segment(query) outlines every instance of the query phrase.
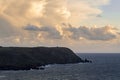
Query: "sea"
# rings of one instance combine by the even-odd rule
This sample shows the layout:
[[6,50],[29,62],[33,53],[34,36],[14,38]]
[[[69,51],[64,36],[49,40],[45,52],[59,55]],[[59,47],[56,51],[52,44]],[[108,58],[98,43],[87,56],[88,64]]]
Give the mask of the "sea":
[[85,63],[69,64],[64,64],[60,65],[60,64],[49,65],[45,66],[45,69],[43,70],[31,70],[25,71],[27,70],[12,71],[14,70],[6,71],[0,71],[0,80],[120,80],[120,54],[116,53],[93,53],[95,54],[89,53],[86,53],[82,54],[76,54],[79,56],[83,59],[88,59],[92,61],[92,63]]

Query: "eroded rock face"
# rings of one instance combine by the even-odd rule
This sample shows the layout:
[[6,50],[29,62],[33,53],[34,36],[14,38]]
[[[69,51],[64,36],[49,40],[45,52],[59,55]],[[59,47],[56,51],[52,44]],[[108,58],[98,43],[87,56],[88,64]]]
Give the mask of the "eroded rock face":
[[38,69],[39,66],[43,66],[49,64],[65,64],[72,63],[85,62],[75,54],[74,53],[73,51],[67,48],[63,47],[50,47],[52,48],[44,47],[36,47],[32,48],[24,47],[1,47],[0,50],[0,70],[28,70],[32,68],[33,69]]

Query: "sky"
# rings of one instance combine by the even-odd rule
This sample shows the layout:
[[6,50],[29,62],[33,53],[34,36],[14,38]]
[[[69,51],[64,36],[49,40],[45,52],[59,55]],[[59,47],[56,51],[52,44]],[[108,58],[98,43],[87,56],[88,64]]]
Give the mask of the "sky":
[[59,47],[67,47],[73,50],[74,52],[79,53],[119,53],[120,51],[120,23],[119,25],[120,17],[120,4],[119,6],[120,1],[118,0],[18,0],[0,0],[0,45],[5,47],[9,46],[26,47],[34,47],[41,46],[54,47],[58,46]]

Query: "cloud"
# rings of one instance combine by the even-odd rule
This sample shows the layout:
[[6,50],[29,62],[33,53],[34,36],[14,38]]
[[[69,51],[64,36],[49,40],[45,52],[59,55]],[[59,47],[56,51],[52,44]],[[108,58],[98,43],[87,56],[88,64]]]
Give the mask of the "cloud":
[[9,37],[18,35],[18,33],[19,33],[17,29],[15,29],[15,27],[11,25],[8,21],[1,17],[0,18],[0,38]]
[[11,22],[11,24],[17,27],[21,27],[25,25],[30,23],[35,24],[39,24],[39,21],[37,19],[41,17],[42,17],[42,15],[44,11],[43,11],[45,3],[44,0],[25,0],[27,1],[22,0],[18,2],[16,1],[18,0],[13,0],[9,1],[5,0],[7,1],[1,1],[0,3],[1,3],[0,7],[2,8],[1,15],[2,16],[6,19],[10,21],[8,22]]
[[102,16],[103,15],[98,15],[95,17],[101,18]]
[[66,26],[68,27],[66,28],[67,27],[63,27],[57,28],[59,27],[54,28],[56,27],[52,27],[48,26],[50,27],[42,26],[44,27],[39,27],[31,25],[26,26],[24,29],[24,30],[31,31],[35,31],[40,33],[38,34],[41,34],[43,38],[52,39],[61,39],[61,40],[65,38],[67,38],[75,40],[87,39],[88,40],[98,40],[105,41],[112,40],[118,38],[119,34],[118,29],[117,29],[113,27],[108,25],[109,26],[101,27],[91,27],[81,26],[77,28],[72,26],[73,25],[68,24],[64,24],[64,23],[61,25]]
[[109,3],[109,0],[20,0],[19,2],[16,0],[9,0],[11,1],[5,0],[1,0],[0,3],[0,16],[4,17],[6,19],[13,25],[17,27],[21,27],[26,25],[29,24],[35,25],[38,26],[54,26],[63,23],[80,24],[80,22],[86,20],[94,18],[98,15],[102,14],[102,10],[100,8],[101,6],[106,5]]
[[[109,44],[114,42],[115,39],[117,44],[120,43],[119,41],[120,37],[120,33],[118,29],[114,29],[116,28],[110,26],[102,27],[89,27],[85,26],[77,27],[83,23],[87,24],[92,22],[97,19],[95,18],[101,17],[103,10],[99,7],[104,6],[109,4],[110,0],[20,0],[18,3],[18,0],[0,0],[0,45],[13,46],[13,45],[18,46],[41,46],[39,45],[46,46],[54,46],[58,45],[63,46],[70,47],[74,49],[78,49],[79,47],[83,50],[86,51],[86,46],[88,46],[87,50],[91,50],[91,44],[93,47],[92,47],[93,49],[97,46],[96,43],[100,45],[108,42]],[[101,50],[103,46],[98,48],[100,49],[101,47]],[[94,46],[93,46],[93,42],[94,42]],[[27,25],[30,24],[32,25]],[[74,25],[76,26],[71,26]],[[118,39],[118,43],[117,42]]]
[[119,31],[115,28],[110,26],[100,27],[90,27],[82,26],[77,28],[73,27],[70,27],[66,29],[72,33],[72,35],[70,37],[73,39],[78,39],[76,40],[84,39],[93,40],[97,40],[106,41],[118,38],[118,34],[119,35],[117,31]]
[[40,31],[40,28],[36,26],[32,25],[28,25],[24,27],[24,30],[33,31]]
[[108,5],[110,1],[111,0],[69,0],[68,3],[69,3],[68,6],[69,10],[71,13],[71,17],[69,19],[69,23],[74,24],[72,25],[77,25],[75,24],[79,25],[81,22],[89,20],[87,21],[91,22],[89,21],[93,19],[96,18],[97,15],[101,15],[103,11],[102,10],[100,7],[106,5]]
[[62,37],[59,32],[55,27],[47,26],[38,27],[33,25],[28,25],[22,29],[29,31],[34,31],[38,32],[38,38],[39,36],[44,38],[47,39],[45,38],[52,39],[61,39]]
[[35,25],[52,26],[58,24],[62,22],[65,22],[67,18],[68,18],[70,14],[68,10],[67,9],[65,0],[20,0],[18,3],[17,0],[9,0],[11,1],[5,0],[1,0],[0,3],[0,16],[2,16],[6,19],[13,25],[17,27],[21,27],[26,25],[29,24]]
[[[40,29],[36,26],[44,26],[46,31],[44,31],[45,33],[42,33],[42,35],[44,34],[44,36],[51,38],[57,38],[61,37],[54,27],[58,24],[63,23],[61,22],[66,22],[67,18],[71,15],[70,14],[66,7],[66,1],[64,0],[20,0],[19,2],[16,0],[0,0],[0,32],[0,38],[3,37],[9,37],[14,36],[14,37],[18,36],[25,37],[32,39],[33,38],[32,36],[40,35],[41,33],[36,32],[34,31]],[[28,24],[34,25],[34,27],[26,27],[27,30],[33,30],[34,32],[35,33],[31,32],[33,33],[23,30],[24,26],[26,26]],[[47,32],[47,30],[48,30],[50,31]],[[44,32],[42,31],[41,29],[41,32]],[[45,26],[50,26],[48,27]],[[56,33],[56,37],[55,35]]]
[[[20,0],[19,2],[16,0],[0,0],[0,19],[1,17],[5,20],[3,21],[7,21],[9,23],[6,23],[10,31],[14,30],[12,29],[20,30],[25,26],[28,24],[34,25],[37,26],[44,26],[55,27],[56,29],[56,25],[61,25],[61,23],[67,23],[76,24],[76,23],[80,24],[80,21],[84,21],[84,20],[92,18],[102,13],[102,10],[98,8],[101,7],[99,6],[105,5],[110,1],[108,0],[74,0]],[[23,35],[24,31],[20,31],[19,35]],[[17,30],[16,32],[18,32]]]

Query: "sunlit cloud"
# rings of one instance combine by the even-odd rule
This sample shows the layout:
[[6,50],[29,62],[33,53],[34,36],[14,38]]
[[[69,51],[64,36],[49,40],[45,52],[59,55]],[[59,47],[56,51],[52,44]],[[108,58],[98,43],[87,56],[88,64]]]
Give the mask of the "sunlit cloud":
[[76,40],[86,39],[89,40],[99,40],[103,41],[112,40],[118,38],[119,35],[120,37],[119,32],[120,31],[116,28],[109,25],[104,27],[91,27],[81,26],[77,28],[72,26],[73,25],[67,24],[69,25],[65,24],[67,25],[64,24],[64,26],[69,26],[67,27],[61,27],[60,25],[60,29],[58,25],[57,28],[51,27],[50,26],[48,27],[44,26],[39,28],[40,27],[30,25],[25,27],[24,30],[31,31],[36,31],[42,34],[43,36],[43,37],[47,38],[58,39],[68,38]]
[[69,22],[75,25],[79,25],[80,23],[80,22],[88,20],[92,20],[92,19],[96,18],[97,15],[101,15],[103,11],[99,8],[104,5],[108,5],[110,1],[111,0],[70,0],[68,1],[69,3],[68,7],[71,13],[71,17],[69,18]]
[[[93,20],[99,17],[102,17],[103,9],[102,11],[101,7],[109,4],[111,0],[20,0],[19,2],[16,0],[0,0],[0,44],[3,45],[8,46],[12,45],[19,46],[41,46],[39,45],[46,46],[64,46],[72,48],[75,50],[79,48],[80,46],[80,48],[85,50],[85,49],[89,50],[90,49],[92,44],[94,44],[93,48],[98,47],[97,45],[98,43],[101,49],[103,45],[110,44],[109,47],[113,46],[112,42],[113,43],[116,44],[120,43],[119,41],[120,37],[120,30],[115,27],[108,25],[109,26],[105,26],[97,25],[102,27],[92,27],[88,25],[89,26],[80,26],[82,22],[87,23],[86,21],[95,21]],[[99,22],[99,23],[103,24],[100,22]]]
[[117,33],[118,29],[117,31],[114,27],[109,26],[101,27],[90,27],[83,26],[76,28],[72,27],[68,28],[68,31],[72,32],[72,36],[70,36],[74,39],[81,39],[96,40],[104,40],[102,41],[106,40],[109,40],[116,39],[119,34]]
[[[28,17],[38,18],[43,16],[45,5],[48,4],[44,1],[37,1],[32,3],[31,4],[31,8],[28,10],[30,15],[32,15]],[[26,13],[26,15],[27,15],[27,14]]]
[[63,23],[68,23],[66,22],[73,24],[80,24],[80,21],[84,21],[85,20],[94,18],[98,15],[102,14],[102,10],[98,7],[105,5],[107,5],[109,2],[109,0],[76,0],[25,0],[27,1],[22,0],[18,2],[15,0],[6,1],[8,0],[4,1],[0,1],[0,11],[1,9],[0,16],[1,16],[8,20],[11,24],[17,27],[21,27],[26,25],[29,24],[35,25],[40,26],[38,25],[47,26],[52,26]]

